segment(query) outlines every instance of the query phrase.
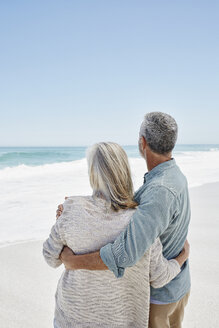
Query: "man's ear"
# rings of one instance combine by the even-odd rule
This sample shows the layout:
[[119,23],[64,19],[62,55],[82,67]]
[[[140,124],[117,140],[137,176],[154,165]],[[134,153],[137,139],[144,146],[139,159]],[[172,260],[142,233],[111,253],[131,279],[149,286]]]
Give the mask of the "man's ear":
[[144,136],[141,136],[141,142],[143,151],[147,146],[147,142]]

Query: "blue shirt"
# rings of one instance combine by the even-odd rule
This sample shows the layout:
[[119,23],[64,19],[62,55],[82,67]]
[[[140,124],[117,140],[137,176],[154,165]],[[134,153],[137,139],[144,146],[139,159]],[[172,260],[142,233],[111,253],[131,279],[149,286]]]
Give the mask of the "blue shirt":
[[[144,175],[144,183],[135,194],[135,199],[139,205],[136,210],[127,227],[116,239],[114,243],[110,243],[100,249],[100,255],[103,261],[111,271],[113,271],[116,277],[122,277],[126,268],[134,265],[144,254],[154,242],[157,237],[160,237],[163,247],[163,254],[168,259],[176,258],[182,250],[187,236],[190,217],[190,205],[187,181],[177,165],[174,159],[160,164]],[[169,283],[164,287],[156,289],[151,287],[151,299],[165,303],[172,303],[176,302],[184,296],[190,289],[190,281],[189,264],[187,260],[182,267],[180,273]]]

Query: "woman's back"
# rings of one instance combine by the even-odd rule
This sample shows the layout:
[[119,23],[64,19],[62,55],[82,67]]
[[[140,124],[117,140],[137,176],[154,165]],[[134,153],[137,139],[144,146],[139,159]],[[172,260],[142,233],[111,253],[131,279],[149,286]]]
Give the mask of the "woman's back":
[[[150,249],[135,266],[127,269],[122,279],[117,279],[112,272],[108,270],[102,271],[91,271],[85,270],[69,271],[65,270],[62,275],[59,281],[56,296],[56,309],[55,318],[59,326],[63,328],[68,327],[147,327],[148,322],[149,300],[149,277]],[[62,215],[58,220],[56,226],[57,231],[52,232],[54,238],[60,238],[64,244],[68,246],[73,250],[75,254],[82,254],[96,251],[109,242],[113,242],[118,234],[124,230],[135,210],[131,209],[114,212],[108,205],[105,200],[100,198],[87,196],[88,197],[70,197],[64,204],[64,210]]]

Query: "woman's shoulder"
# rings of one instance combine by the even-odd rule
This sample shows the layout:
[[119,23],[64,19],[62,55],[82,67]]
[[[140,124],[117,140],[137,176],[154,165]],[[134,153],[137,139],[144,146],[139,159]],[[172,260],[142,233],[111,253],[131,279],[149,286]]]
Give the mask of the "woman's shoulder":
[[64,203],[66,203],[71,202],[69,203],[76,201],[91,201],[89,200],[93,197],[92,196],[86,195],[74,195],[72,196],[68,196],[65,201]]
[[66,220],[75,218],[76,221],[80,221],[83,216],[83,222],[98,222],[101,218],[101,222],[106,221],[113,225],[115,221],[117,226],[118,227],[128,223],[135,211],[135,209],[122,209],[116,212],[112,209],[109,203],[105,200],[97,197],[91,196],[69,196],[63,204],[63,209],[62,216],[63,220]]
[[87,207],[87,205],[90,201],[91,196],[70,196],[64,201],[63,206],[63,211],[60,217],[59,218],[60,222],[64,222],[65,221],[73,218],[78,216],[78,213],[80,217],[80,215],[83,209],[83,208]]
[[71,196],[67,197],[67,198],[63,204],[63,208],[65,209],[66,208],[74,206],[78,206],[91,202],[91,198],[93,197],[90,196]]

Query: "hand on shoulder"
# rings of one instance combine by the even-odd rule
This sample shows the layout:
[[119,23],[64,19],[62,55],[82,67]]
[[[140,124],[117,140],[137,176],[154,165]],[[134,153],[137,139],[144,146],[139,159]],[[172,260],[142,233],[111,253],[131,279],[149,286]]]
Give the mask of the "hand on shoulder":
[[[56,212],[56,219],[58,219],[61,215],[63,211],[64,207],[63,208],[63,204],[59,204],[57,209]],[[65,200],[66,200],[70,197],[67,196],[65,196]]]

